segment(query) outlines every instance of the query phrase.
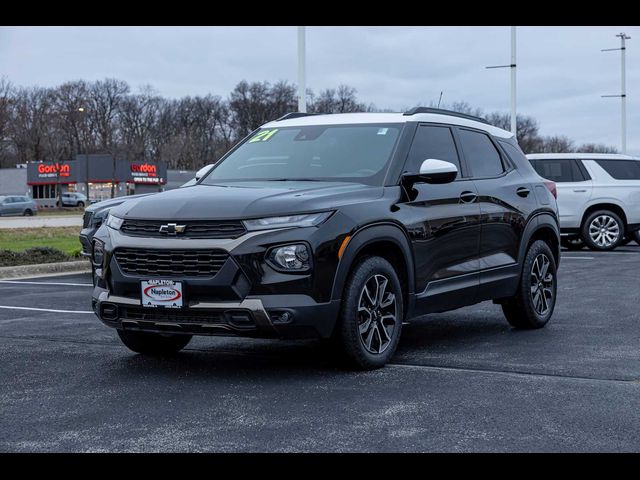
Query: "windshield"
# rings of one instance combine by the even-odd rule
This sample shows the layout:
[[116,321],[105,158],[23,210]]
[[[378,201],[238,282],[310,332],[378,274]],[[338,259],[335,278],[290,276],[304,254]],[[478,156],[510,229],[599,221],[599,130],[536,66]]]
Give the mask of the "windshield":
[[311,180],[357,182],[372,185],[381,185],[394,147],[398,138],[402,124],[368,124],[366,125],[333,125],[292,127],[261,129],[214,167],[201,183],[210,185],[227,181],[260,180],[284,181],[291,180]]

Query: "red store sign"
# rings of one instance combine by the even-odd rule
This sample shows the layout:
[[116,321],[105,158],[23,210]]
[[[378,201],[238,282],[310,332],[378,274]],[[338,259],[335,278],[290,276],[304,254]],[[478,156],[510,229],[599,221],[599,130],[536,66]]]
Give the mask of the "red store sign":
[[38,176],[47,178],[60,176],[61,177],[69,177],[71,170],[70,165],[64,164],[54,163],[56,164],[39,164],[37,168]]

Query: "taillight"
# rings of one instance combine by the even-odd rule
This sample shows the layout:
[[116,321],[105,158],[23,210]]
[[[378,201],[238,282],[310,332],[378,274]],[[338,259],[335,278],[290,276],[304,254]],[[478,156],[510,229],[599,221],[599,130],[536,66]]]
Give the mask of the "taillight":
[[557,192],[556,183],[552,181],[548,180],[545,179],[544,182],[545,185],[556,199],[557,199]]

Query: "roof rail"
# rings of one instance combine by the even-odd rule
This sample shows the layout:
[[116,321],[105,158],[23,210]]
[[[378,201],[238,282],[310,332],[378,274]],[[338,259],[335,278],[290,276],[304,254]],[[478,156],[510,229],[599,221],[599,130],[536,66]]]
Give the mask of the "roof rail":
[[489,122],[483,118],[472,115],[462,113],[449,110],[429,107],[415,107],[402,114],[408,116],[416,114],[424,113],[433,114],[439,114],[453,116],[463,118],[480,122],[485,124],[489,124]]
[[280,121],[302,117],[308,116],[317,115],[316,113],[296,112],[291,112],[286,114],[275,120],[276,121]]

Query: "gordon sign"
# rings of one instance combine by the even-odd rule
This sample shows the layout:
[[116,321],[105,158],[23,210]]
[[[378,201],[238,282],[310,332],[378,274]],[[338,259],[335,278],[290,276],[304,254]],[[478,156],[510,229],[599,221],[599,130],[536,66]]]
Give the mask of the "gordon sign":
[[38,164],[37,171],[40,177],[44,178],[55,177],[59,176],[62,177],[69,177],[71,169],[69,164],[61,164],[57,163],[53,164],[46,164],[42,163]]
[[134,183],[164,183],[164,178],[158,174],[158,166],[154,164],[144,163],[141,164],[137,163],[132,163],[130,166],[130,170],[132,178]]
[[67,162],[31,162],[27,164],[28,174],[28,184],[42,184],[46,183],[50,184],[59,183],[73,183],[77,181],[76,162],[71,161]]

